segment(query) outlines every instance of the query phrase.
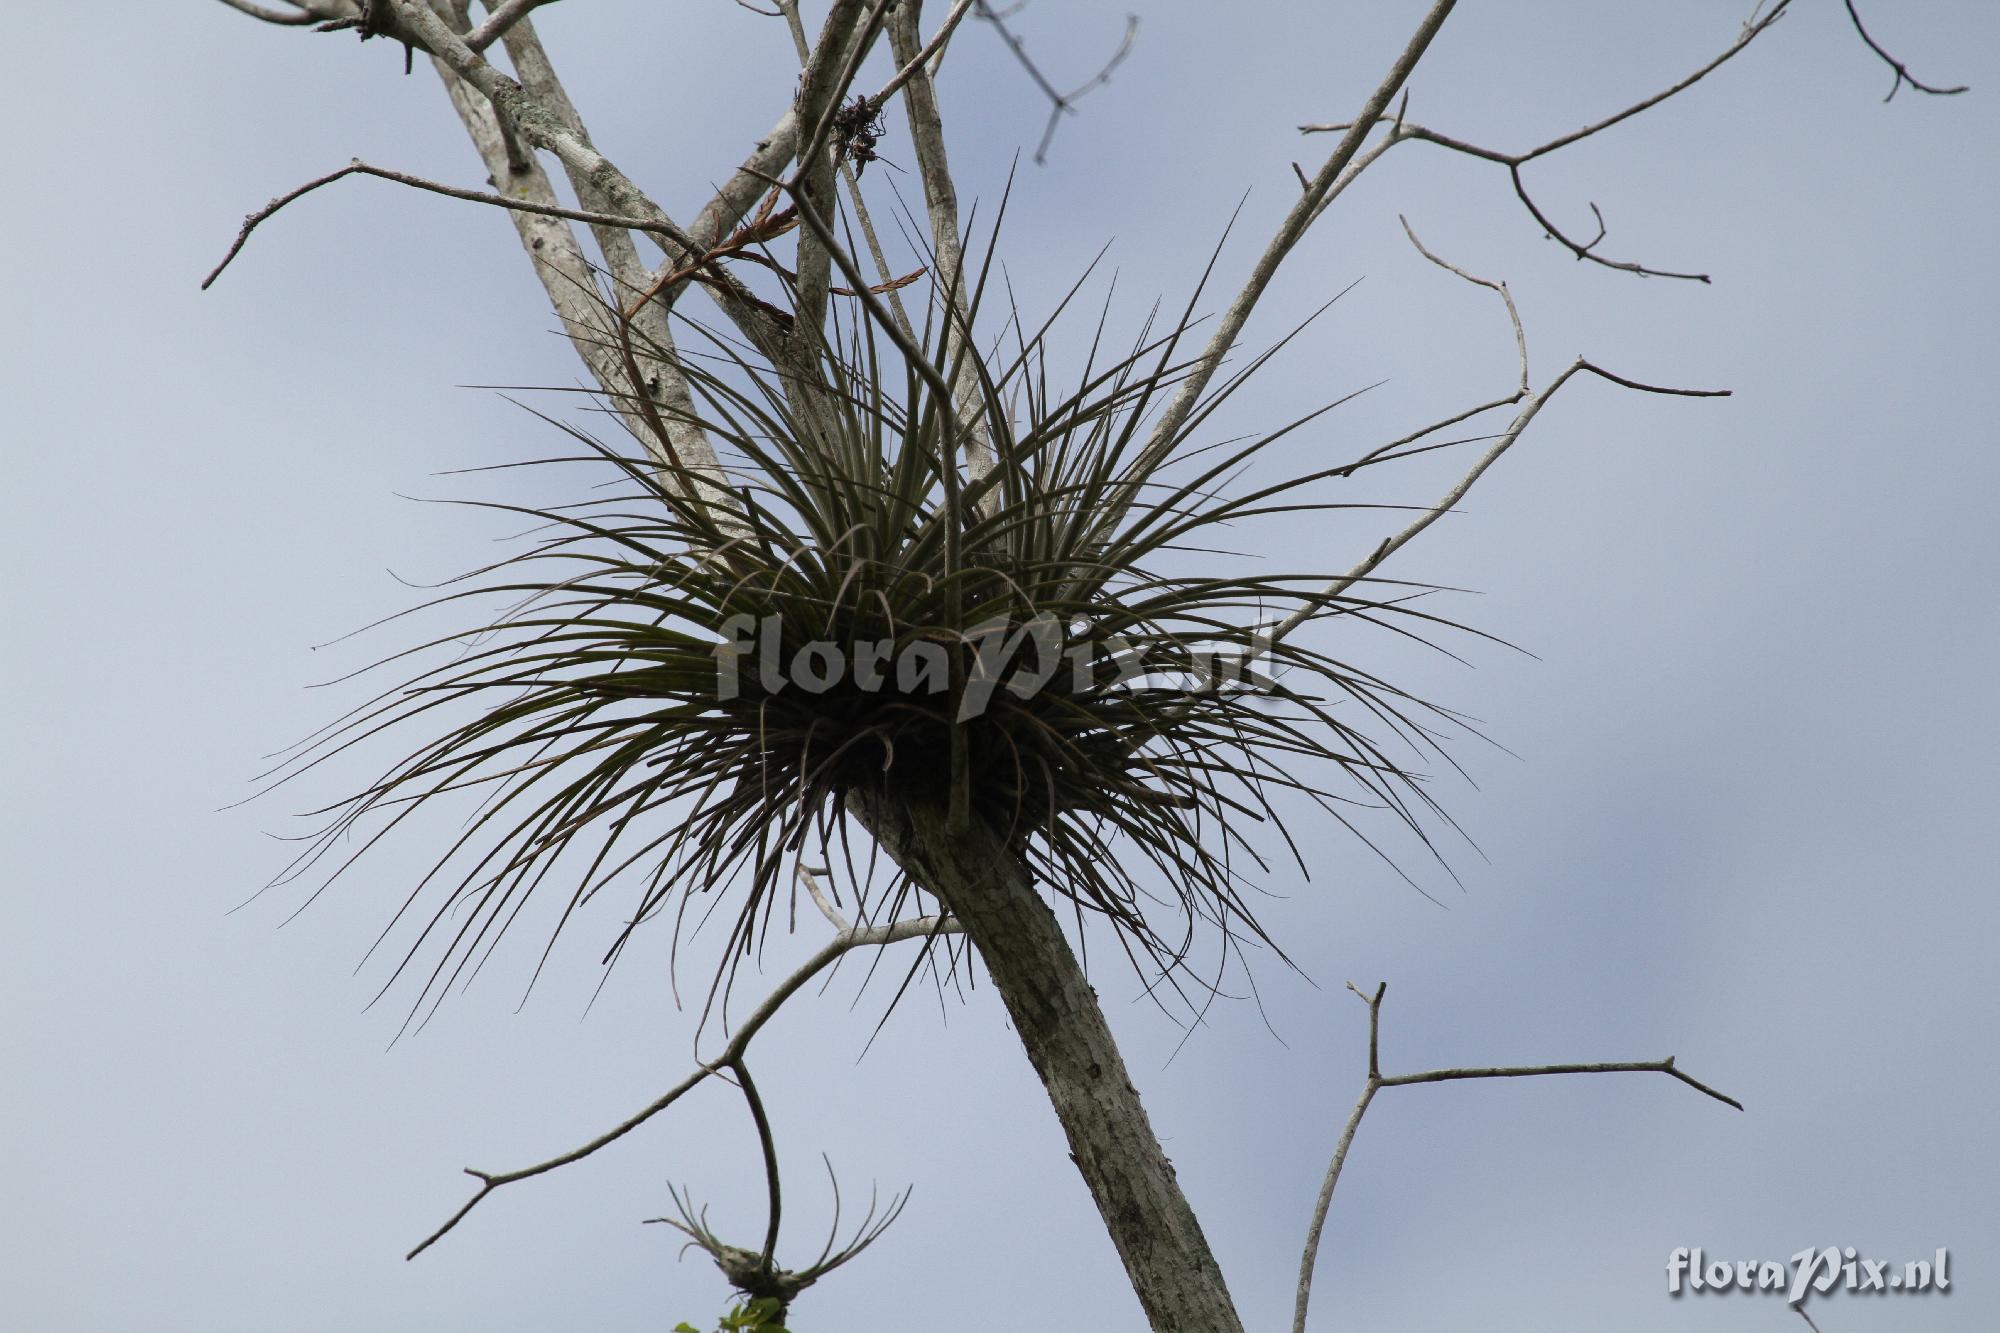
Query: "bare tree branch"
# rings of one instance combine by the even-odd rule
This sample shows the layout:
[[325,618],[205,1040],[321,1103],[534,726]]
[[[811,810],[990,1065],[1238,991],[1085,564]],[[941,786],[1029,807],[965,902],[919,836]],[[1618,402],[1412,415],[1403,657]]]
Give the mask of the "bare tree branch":
[[[1346,574],[1328,583],[1322,597],[1338,598],[1460,502],[1486,470],[1515,443],[1542,408],[1571,377],[1584,371],[1634,390],[1665,395],[1703,398],[1731,396],[1731,390],[1688,389],[1653,385],[1615,375],[1578,356],[1545,389],[1528,395],[1520,410],[1507,427],[1443,498],[1422,512],[1400,532],[1387,539]],[[1269,635],[1271,641],[1282,638],[1311,616],[1311,611],[1301,610],[1279,624]]]
[[[859,181],[859,169],[850,151],[835,153],[837,168],[880,281],[879,288],[889,294],[888,309],[905,337],[914,343],[916,330],[897,290],[907,279],[898,279],[893,276]],[[963,16],[969,11],[974,0],[959,0],[938,32],[881,90],[850,107],[853,118],[863,123],[871,122],[889,98],[941,53]],[[788,21],[802,65],[809,63],[809,50],[795,1],[781,4],[780,12]],[[970,449],[975,476],[990,466],[990,450],[985,449],[983,428],[975,428]],[[914,23],[922,0],[909,0],[904,9]]]
[[[669,215],[596,148],[563,111],[537,96],[472,50],[421,0],[384,0],[393,14],[399,37],[428,49],[444,68],[485,97],[503,122],[515,126],[532,145],[550,151],[564,164],[581,197],[601,201],[620,217],[640,220],[653,225],[635,228],[654,238],[676,267],[701,249],[676,227]],[[789,321],[750,294],[725,273],[717,272],[711,289],[724,312],[789,381],[800,387],[799,411],[811,421],[815,408],[812,392],[817,379],[817,364],[802,354]],[[622,377],[614,375],[603,387],[615,394]]]
[[[835,211],[833,154],[821,147],[818,129],[822,119],[806,109],[809,98],[815,94],[810,82],[816,77],[823,81],[825,60],[815,61],[812,47],[807,40],[796,0],[777,0],[793,36],[802,68],[799,102],[804,124],[816,127],[813,136],[797,160],[798,180],[829,216]],[[798,238],[793,297],[800,332],[807,337],[819,336],[823,330],[831,282],[831,260],[810,232],[801,231]],[[821,38],[821,47],[830,50],[837,44],[836,21],[857,12],[855,6],[837,4],[830,10]]]
[[[1320,198],[1308,221],[1308,226],[1316,222],[1354,181],[1401,140],[1393,128],[1389,135],[1357,156]],[[1297,164],[1292,165],[1307,194],[1312,192],[1311,183],[1305,180]]]
[[304,26],[320,22],[327,17],[302,6],[294,10],[276,10],[249,0],[221,0],[225,4],[239,12],[267,23],[286,26]]
[[630,217],[518,199],[494,193],[461,188],[354,160],[349,165],[313,179],[271,200],[267,205],[247,215],[226,255],[200,283],[203,291],[213,284],[243,248],[253,230],[294,201],[326,185],[352,175],[371,176],[453,198],[523,213],[656,232],[673,240],[682,237],[678,228],[653,218]]
[[1384,1076],[1380,1068],[1379,1017],[1386,986],[1382,982],[1370,997],[1349,982],[1348,989],[1363,1001],[1369,1012],[1368,1073],[1361,1093],[1342,1131],[1321,1187],[1307,1232],[1296,1290],[1293,1333],[1304,1333],[1313,1274],[1324,1226],[1337,1184],[1360,1121],[1380,1088],[1459,1080],[1637,1072],[1666,1074],[1739,1111],[1743,1104],[1678,1070],[1673,1057],[1652,1061],[1440,1069],[1415,1074]]
[[466,47],[475,52],[483,51],[495,41],[507,35],[512,28],[532,11],[554,0],[504,0],[504,2],[490,7],[488,19],[465,37]]
[[942,934],[957,933],[961,928],[950,918],[929,916],[869,927],[851,928],[833,937],[777,987],[747,1016],[717,1057],[698,1064],[694,1071],[656,1100],[622,1122],[579,1147],[524,1168],[492,1173],[469,1168],[464,1172],[481,1182],[480,1189],[441,1226],[405,1255],[412,1260],[454,1228],[488,1195],[504,1186],[558,1169],[592,1155],[640,1126],[722,1069],[737,1067],[752,1040],[792,996],[821,971],[848,952],[862,947],[878,947],[914,938],[929,939]]
[[[834,0],[806,64],[794,106],[799,128],[809,127],[793,159],[794,169],[782,187],[802,208],[810,200],[831,215],[837,208],[832,155],[825,150],[844,98],[878,32],[891,0]],[[795,411],[813,435],[830,440],[837,435],[818,357],[830,288],[831,260],[825,249],[833,240],[802,231],[798,237],[797,272],[792,283],[793,312],[783,340],[759,344],[783,377]],[[865,276],[854,280],[857,289],[869,286]]]
[[[1400,112],[1393,118],[1384,118],[1379,111],[1372,123],[1391,125],[1390,136],[1377,152],[1394,143],[1411,140],[1426,142],[1506,167],[1517,198],[1548,236],[1568,248],[1577,259],[1641,276],[1655,276],[1709,283],[1710,275],[1653,268],[1631,261],[1607,259],[1594,249],[1605,237],[1604,217],[1593,202],[1590,206],[1598,225],[1598,235],[1588,242],[1577,242],[1553,223],[1527,190],[1521,168],[1538,158],[1602,132],[1685,91],[1734,57],[1785,14],[1791,0],[1780,0],[1770,11],[1746,23],[1733,43],[1713,59],[1674,84],[1597,121],[1519,153],[1508,153],[1488,148],[1408,122]],[[1300,125],[1303,133],[1338,132],[1353,133],[1353,122]]]
[[[525,88],[555,109],[587,143],[592,140],[577,108],[561,83],[534,27],[523,13],[515,15],[505,30],[505,50]],[[596,223],[592,233],[619,288],[629,292],[645,282],[645,273],[627,228]],[[566,171],[582,204],[603,211],[603,202],[590,192],[590,183]],[[504,6],[495,7],[483,29],[493,27]],[[665,318],[660,319],[658,332],[666,332]]]
[[617,217],[639,220],[626,224],[667,240],[663,247],[671,255],[697,252],[699,248],[650,197],[589,143],[587,138],[559,109],[549,106],[470,48],[421,0],[389,0],[403,35],[425,47],[454,73],[492,102],[534,145],[552,152],[575,177],[581,177],[606,200]]
[[1198,361],[1192,366],[1157,424],[1129,475],[1149,476],[1176,438],[1242,330],[1251,313],[1280,266],[1310,226],[1322,197],[1331,191],[1361,147],[1369,131],[1405,83],[1456,4],[1456,0],[1435,0],[1387,74],[1365,103],[1359,115],[1299,199],[1289,211],[1225,313]]
[[1885,103],[1893,99],[1897,91],[1905,84],[1922,93],[1942,96],[1955,95],[1968,91],[1968,86],[1939,87],[1928,85],[1910,74],[1906,65],[1894,57],[1869,34],[1853,0],[1843,0],[1846,10],[1857,33],[1868,47],[1895,72],[1890,92],[1883,99]]
[[[868,828],[897,864],[951,908],[980,957],[1065,1130],[1072,1158],[1087,1185],[1152,1329],[1166,1333],[1241,1333],[1243,1325],[1228,1294],[1227,1283],[1154,1130],[1075,951],[1025,865],[992,830],[976,824],[965,834],[952,833],[946,805],[925,809],[882,802],[870,809]],[[867,796],[857,793],[848,800],[868,807]]]
[[[1515,403],[1524,404],[1505,430],[1493,438],[1488,448],[1437,503],[1420,512],[1405,528],[1382,543],[1344,575],[1328,583],[1321,596],[1328,600],[1339,598],[1456,505],[1494,462],[1511,448],[1549,399],[1575,374],[1586,372],[1636,391],[1687,397],[1729,397],[1730,390],[1687,389],[1653,385],[1612,373],[1579,356],[1540,392],[1529,391],[1529,364],[1524,330],[1517,308],[1505,283],[1481,278],[1437,256],[1421,243],[1405,217],[1401,220],[1411,244],[1429,261],[1470,283],[1495,291],[1504,302],[1513,331],[1519,362],[1519,385],[1513,393],[1455,414],[1373,450],[1331,473],[1349,475],[1359,468],[1424,451],[1420,449],[1397,452],[1405,446],[1494,408]],[[1276,643],[1317,613],[1309,606],[1300,608],[1261,637],[1265,646]]]
[[1334,1189],[1361,1120],[1381,1084],[1373,1072],[1373,1031],[1371,1026],[1371,1072],[1339,1138],[1307,1231],[1304,1253],[1296,1288],[1293,1333],[1304,1333],[1312,1279],[1325,1219],[1330,1208]]
[[1455,1068],[1382,1078],[1379,1084],[1384,1087],[1405,1086],[1472,1079],[1485,1079],[1585,1073],[1649,1072],[1667,1074],[1712,1098],[1739,1110],[1744,1109],[1740,1102],[1687,1075],[1676,1067],[1673,1056],[1657,1061],[1577,1063],[1521,1067]]

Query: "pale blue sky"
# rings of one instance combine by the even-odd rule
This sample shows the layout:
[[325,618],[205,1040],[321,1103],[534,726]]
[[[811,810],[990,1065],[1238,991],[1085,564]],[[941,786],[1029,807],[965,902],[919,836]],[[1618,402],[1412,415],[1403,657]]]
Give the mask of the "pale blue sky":
[[[1740,1116],[1656,1076],[1466,1085],[1385,1092],[1356,1143],[1314,1288],[1318,1327],[1783,1331],[1801,1324],[1772,1297],[1665,1297],[1672,1248],[1759,1259],[1830,1243],[1897,1260],[1953,1249],[1952,1296],[1824,1302],[1822,1330],[1991,1329],[2000,1318],[1993,1054],[1996,564],[1994,143],[2000,138],[2000,11],[1978,4],[1874,5],[1873,30],[1925,77],[1975,88],[1952,100],[1899,95],[1830,0],[1807,3],[1686,99],[1530,169],[1543,206],[1579,230],[1600,204],[1613,253],[1714,274],[1712,287],[1637,279],[1575,263],[1513,205],[1501,171],[1415,144],[1396,150],[1307,239],[1250,330],[1259,343],[1360,278],[1218,429],[1277,423],[1326,398],[1388,380],[1289,445],[1291,464],[1347,455],[1507,385],[1514,351],[1496,304],[1417,260],[1395,222],[1402,211],[1435,250],[1517,293],[1539,382],[1579,351],[1639,379],[1735,388],[1725,402],[1667,401],[1576,382],[1469,499],[1386,572],[1475,590],[1442,609],[1535,655],[1462,640],[1471,668],[1365,641],[1355,650],[1483,724],[1439,794],[1480,846],[1413,893],[1336,830],[1302,826],[1316,875],[1274,872],[1267,921],[1310,978],[1261,969],[1262,1006],[1220,1005],[1189,1043],[1108,966],[1097,980],[1151,1110],[1252,1326],[1284,1326],[1308,1207],[1364,1068],[1362,1011],[1341,983],[1389,980],[1384,1056],[1390,1068],[1665,1056],[1748,1103]],[[718,1087],[584,1165],[505,1191],[415,1264],[400,1255],[466,1196],[461,1167],[514,1167],[583,1141],[683,1073],[693,1020],[672,1010],[661,947],[639,951],[580,1020],[598,972],[587,926],[518,1016],[527,949],[390,1051],[399,1010],[363,1010],[382,973],[352,968],[424,859],[405,843],[280,931],[296,893],[224,915],[283,863],[289,797],[229,810],[264,756],[358,701],[353,689],[307,690],[388,643],[320,645],[411,600],[408,587],[488,557],[499,527],[398,496],[464,494],[442,471],[537,454],[547,429],[472,383],[569,384],[579,373],[502,218],[374,181],[341,182],[271,222],[213,292],[195,290],[250,207],[353,156],[471,186],[480,175],[432,76],[380,45],[263,27],[214,5],[33,6],[10,18],[17,63],[0,99],[16,132],[0,354],[10,446],[5,865],[0,1325],[37,1330],[655,1329],[720,1308],[722,1281],[647,1219],[681,1181],[745,1244],[762,1233],[762,1178],[740,1106]],[[891,986],[856,992],[857,968],[760,1038],[758,1072],[789,1168],[787,1258],[814,1254],[829,1213],[820,1152],[839,1169],[845,1200],[915,1184],[902,1224],[795,1310],[805,1333],[1141,1327],[1136,1306],[992,994],[910,1004],[859,1059]],[[1128,2],[1128,7],[1032,5],[1016,24],[1058,78],[1082,77],[1137,9],[1139,46],[1015,187],[1005,247],[1013,281],[1032,310],[1110,239],[1128,322],[1155,293],[1179,297],[1242,192],[1251,192],[1220,273],[1240,274],[1327,142],[1292,130],[1356,108],[1419,6]],[[683,216],[774,117],[794,77],[782,29],[722,0],[673,7],[581,0],[549,8],[539,26],[603,149]],[[1466,4],[1413,84],[1414,119],[1510,149],[1571,129],[1682,75],[1734,36],[1743,5]],[[1044,110],[993,34],[973,28],[954,47],[943,90],[963,194],[991,201]],[[1272,556],[1343,567],[1382,536],[1381,517],[1303,524],[1269,539]],[[1450,474],[1448,459],[1376,483],[1375,496],[1426,501]],[[813,922],[768,967],[820,942]],[[900,125],[880,151],[908,165]]]

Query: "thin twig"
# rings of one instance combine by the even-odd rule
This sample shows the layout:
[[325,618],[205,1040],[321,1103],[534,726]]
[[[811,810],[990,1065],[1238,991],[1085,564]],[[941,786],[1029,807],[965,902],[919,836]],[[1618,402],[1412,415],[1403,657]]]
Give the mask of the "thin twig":
[[1456,444],[1472,442],[1486,437],[1473,437],[1433,443],[1410,449],[1404,447],[1492,410],[1518,403],[1523,395],[1519,391],[1463,410],[1378,446],[1329,474],[1348,478],[1361,468],[1395,461]]
[[1678,1070],[1673,1057],[1657,1061],[1445,1069],[1385,1077],[1380,1070],[1379,1018],[1387,983],[1379,984],[1371,997],[1349,982],[1348,987],[1367,1006],[1369,1013],[1368,1073],[1362,1091],[1344,1127],[1322,1183],[1307,1232],[1296,1289],[1293,1331],[1304,1333],[1314,1266],[1334,1192],[1359,1124],[1377,1092],[1382,1088],[1457,1080],[1632,1072],[1663,1073],[1739,1111],[1743,1104]]
[[1712,398],[1732,396],[1733,390],[1694,389],[1657,385],[1631,379],[1606,370],[1580,357],[1575,364],[1575,369],[1592,374],[1623,387],[1641,392],[1670,396]]
[[1459,412],[1374,448],[1338,470],[1337,475],[1350,477],[1361,468],[1406,457],[1446,445],[1435,444],[1405,453],[1397,452],[1410,444],[1491,410],[1518,402],[1529,393],[1529,363],[1523,324],[1506,282],[1481,278],[1441,258],[1427,248],[1416,235],[1407,218],[1398,214],[1407,237],[1422,256],[1437,266],[1473,284],[1495,291],[1502,299],[1513,330],[1518,356],[1518,383],[1514,392]]
[[881,946],[905,940],[959,932],[960,926],[949,918],[930,916],[846,931],[832,939],[774,989],[743,1022],[719,1055],[710,1060],[698,1063],[694,1071],[653,1102],[614,1127],[578,1147],[533,1165],[505,1172],[487,1172],[469,1168],[464,1172],[480,1182],[480,1189],[444,1223],[408,1252],[405,1259],[413,1259],[457,1226],[484,1199],[498,1188],[558,1169],[596,1153],[668,1108],[694,1087],[741,1060],[752,1039],[799,989],[837,959],[856,948]]
[[1519,395],[1525,395],[1529,390],[1529,363],[1522,321],[1510,291],[1505,282],[1486,279],[1474,275],[1434,254],[1419,239],[1405,216],[1399,214],[1398,219],[1411,243],[1423,257],[1439,267],[1471,283],[1495,291],[1504,302],[1514,333],[1519,362]]
[[[1693,86],[1737,55],[1785,14],[1791,0],[1780,0],[1769,12],[1747,22],[1729,47],[1681,80],[1612,114],[1522,152],[1510,153],[1488,148],[1407,121],[1400,110],[1393,119],[1378,112],[1372,123],[1391,125],[1390,143],[1417,140],[1506,167],[1517,198],[1546,234],[1567,248],[1577,259],[1640,276],[1652,276],[1709,283],[1708,274],[1657,269],[1632,261],[1609,259],[1597,253],[1595,248],[1605,237],[1603,214],[1593,202],[1590,206],[1598,227],[1598,236],[1587,242],[1579,242],[1555,225],[1530,194],[1520,170],[1529,162],[1602,132],[1661,103]],[[1353,132],[1354,122],[1300,125],[1303,133]]]
[[1645,1072],[1666,1074],[1708,1096],[1740,1111],[1744,1109],[1740,1102],[1695,1079],[1676,1068],[1674,1057],[1655,1061],[1576,1063],[1521,1067],[1454,1068],[1382,1078],[1379,1082],[1382,1087],[1406,1086],[1473,1079],[1492,1079],[1552,1075]]
[[1118,46],[1106,63],[1087,81],[1066,94],[1058,90],[1027,53],[1024,43],[1005,24],[1003,15],[984,0],[976,0],[979,18],[992,24],[1021,65],[1052,105],[1049,117],[1033,158],[1037,165],[1045,164],[1047,152],[1063,115],[1073,113],[1075,101],[1109,81],[1111,75],[1130,53],[1140,24],[1137,15],[1128,14],[1126,28]]
[[1890,91],[1883,99],[1885,103],[1893,99],[1897,91],[1906,83],[1918,92],[1941,96],[1955,95],[1968,91],[1967,86],[1937,87],[1925,84],[1910,74],[1906,65],[1894,57],[1871,36],[1865,26],[1853,0],[1844,0],[1847,12],[1858,35],[1873,52],[1892,68],[1895,77]]
[[[1387,539],[1346,574],[1329,582],[1316,605],[1339,597],[1460,502],[1485,471],[1516,442],[1541,409],[1572,376],[1584,371],[1636,391],[1673,396],[1710,398],[1731,396],[1731,390],[1690,389],[1653,385],[1614,374],[1578,356],[1545,389],[1527,396],[1517,416],[1441,500],[1421,513],[1401,531]],[[1308,607],[1295,612],[1267,635],[1266,644],[1282,638],[1315,613]]]
[[1361,1120],[1381,1085],[1378,1060],[1378,1028],[1375,1019],[1387,983],[1381,983],[1372,998],[1362,997],[1370,1007],[1369,1072],[1362,1091],[1343,1129],[1321,1187],[1307,1232],[1295,1296],[1293,1333],[1304,1333],[1312,1279],[1325,1222],[1339,1177]]
[[1814,1333],[1820,1333],[1819,1327],[1805,1311],[1802,1302],[1791,1307],[1807,1324]]
[[672,222],[528,202],[489,192],[463,189],[394,170],[377,167],[356,159],[347,166],[314,179],[270,201],[266,206],[248,215],[225,256],[200,284],[205,291],[223,272],[243,248],[252,231],[292,202],[317,189],[351,175],[367,175],[466,201],[485,204],[514,211],[645,231],[685,246],[687,237]]
[[[1403,140],[1399,130],[1393,126],[1390,134],[1358,156],[1344,169],[1331,188],[1321,195],[1308,222],[1308,227],[1327,212],[1338,197],[1376,161]],[[1407,88],[1404,95],[1407,101]]]

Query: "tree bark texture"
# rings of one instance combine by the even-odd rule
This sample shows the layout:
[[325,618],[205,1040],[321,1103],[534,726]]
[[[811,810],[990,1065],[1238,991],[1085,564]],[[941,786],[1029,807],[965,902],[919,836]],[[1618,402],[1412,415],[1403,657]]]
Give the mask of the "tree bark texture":
[[970,834],[952,835],[944,806],[907,808],[882,799],[856,801],[862,821],[903,869],[949,908],[976,947],[1066,1133],[1072,1158],[1087,1185],[1153,1329],[1173,1333],[1241,1333],[1242,1327],[1218,1265],[1157,1138],[1074,950],[1019,859],[999,838],[976,824]]

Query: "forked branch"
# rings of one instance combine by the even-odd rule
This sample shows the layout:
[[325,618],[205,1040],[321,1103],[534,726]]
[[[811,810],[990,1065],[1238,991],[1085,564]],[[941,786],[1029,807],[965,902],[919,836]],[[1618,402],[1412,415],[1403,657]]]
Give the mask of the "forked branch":
[[[722,1051],[712,1059],[698,1063],[694,1070],[660,1097],[624,1121],[578,1147],[533,1165],[504,1172],[487,1172],[467,1167],[466,1173],[480,1182],[480,1189],[444,1223],[408,1252],[405,1259],[413,1259],[457,1226],[485,1198],[499,1188],[572,1164],[617,1141],[678,1101],[683,1095],[723,1070],[740,1070],[742,1060],[753,1038],[804,985],[847,952],[866,947],[878,947],[910,939],[930,939],[960,930],[951,918],[928,916],[875,926],[850,928],[840,932],[790,975],[747,1016]],[[773,1229],[775,1233],[778,1200],[773,1182]]]
[[1459,1080],[1641,1072],[1665,1074],[1726,1105],[1742,1111],[1743,1104],[1677,1069],[1674,1057],[1653,1061],[1563,1064],[1440,1069],[1411,1074],[1384,1076],[1380,1066],[1379,1017],[1387,983],[1379,984],[1371,997],[1349,983],[1348,989],[1364,1001],[1369,1011],[1368,1071],[1363,1089],[1336,1145],[1309,1224],[1298,1278],[1293,1327],[1294,1333],[1304,1333],[1314,1267],[1332,1197],[1359,1124],[1377,1092],[1383,1088]]
[[[1323,597],[1338,598],[1460,502],[1487,469],[1516,442],[1547,402],[1576,374],[1586,372],[1635,391],[1671,396],[1709,398],[1731,396],[1731,389],[1692,389],[1650,384],[1614,374],[1578,356],[1543,389],[1528,395],[1511,423],[1439,501],[1419,513],[1404,529],[1386,539],[1346,574],[1329,583]],[[1282,637],[1310,614],[1302,610],[1280,625],[1272,637]]]
[[1692,389],[1648,384],[1604,369],[1578,356],[1541,391],[1529,391],[1529,366],[1524,328],[1506,283],[1478,277],[1430,252],[1404,218],[1403,225],[1412,244],[1430,262],[1470,283],[1495,291],[1504,302],[1512,327],[1519,360],[1519,386],[1511,394],[1452,415],[1368,452],[1335,472],[1350,473],[1358,468],[1409,456],[1441,445],[1407,446],[1492,409],[1518,403],[1520,408],[1508,425],[1438,501],[1418,513],[1402,530],[1387,538],[1345,574],[1331,581],[1317,600],[1307,603],[1267,633],[1262,642],[1268,647],[1317,614],[1323,614],[1326,602],[1338,599],[1455,506],[1494,463],[1515,444],[1548,401],[1576,374],[1587,372],[1631,390],[1672,396],[1708,398],[1730,396],[1731,390]]
[[1407,219],[1399,216],[1407,237],[1422,256],[1436,266],[1475,285],[1494,291],[1500,296],[1512,327],[1518,358],[1518,382],[1514,390],[1508,394],[1459,412],[1376,447],[1338,470],[1337,475],[1351,476],[1361,468],[1392,461],[1467,441],[1451,440],[1419,445],[1420,441],[1491,410],[1517,403],[1530,393],[1530,370],[1524,328],[1511,292],[1505,282],[1481,278],[1434,254],[1419,240]]
[[1905,84],[1922,93],[1941,96],[1955,95],[1968,91],[1968,86],[1937,87],[1924,83],[1910,74],[1907,65],[1896,58],[1876,41],[1866,28],[1853,0],[1843,0],[1854,29],[1865,44],[1885,63],[1889,65],[1894,73],[1894,81],[1883,102],[1889,102]]
[[[1389,136],[1371,153],[1370,161],[1395,143],[1416,140],[1505,167],[1517,199],[1546,234],[1569,250],[1577,259],[1622,272],[1709,283],[1709,274],[1658,269],[1633,261],[1608,258],[1597,251],[1608,231],[1602,212],[1594,201],[1589,206],[1597,232],[1588,241],[1579,241],[1557,226],[1527,188],[1522,171],[1532,161],[1605,131],[1682,93],[1734,58],[1787,13],[1792,0],[1778,0],[1766,12],[1761,2],[1729,47],[1679,81],[1608,116],[1521,152],[1507,152],[1482,146],[1408,121],[1401,111],[1392,117],[1379,115],[1374,123],[1389,125]],[[1923,93],[1951,96],[1968,90],[1964,86],[1936,87],[1918,80],[1868,33],[1853,0],[1843,0],[1853,27],[1864,43],[1896,73],[1887,101],[1905,84]],[[1300,125],[1303,133],[1352,132],[1353,122]]]
[[1005,23],[1006,15],[992,8],[987,0],[976,0],[977,16],[992,25],[1035,84],[1051,104],[1051,109],[1033,158],[1038,165],[1045,164],[1047,152],[1065,114],[1074,114],[1076,101],[1110,80],[1111,75],[1130,53],[1136,39],[1139,23],[1138,16],[1128,14],[1125,31],[1115,51],[1091,78],[1067,92],[1059,91],[1029,55],[1023,42]]
[[[1480,146],[1408,121],[1400,110],[1394,117],[1378,116],[1375,123],[1390,126],[1390,136],[1384,146],[1415,139],[1506,167],[1517,198],[1548,235],[1566,247],[1576,258],[1637,275],[1710,282],[1706,274],[1652,268],[1636,262],[1606,258],[1595,250],[1607,234],[1602,214],[1593,202],[1590,207],[1597,224],[1597,234],[1587,242],[1576,241],[1554,224],[1528,191],[1521,171],[1529,162],[1595,135],[1660,104],[1695,85],[1738,54],[1785,14],[1791,0],[1780,0],[1768,13],[1752,17],[1729,47],[1683,79],[1608,116],[1522,152],[1509,153]],[[1303,133],[1353,132],[1354,122],[1300,125]]]

